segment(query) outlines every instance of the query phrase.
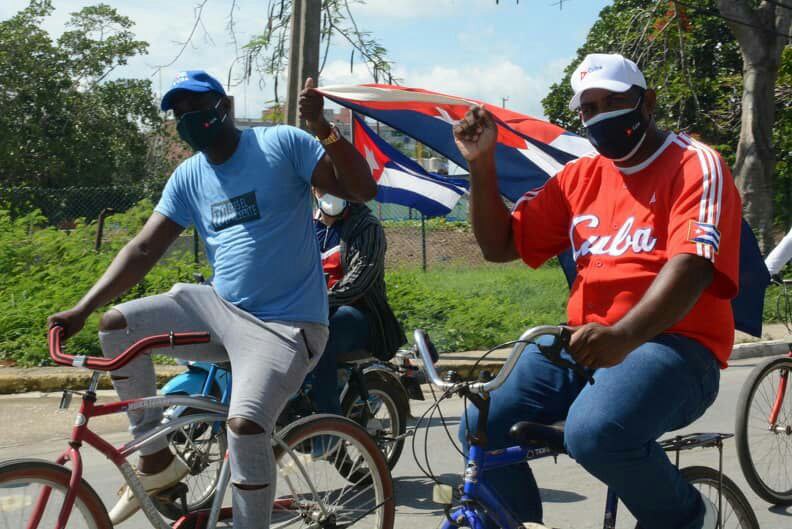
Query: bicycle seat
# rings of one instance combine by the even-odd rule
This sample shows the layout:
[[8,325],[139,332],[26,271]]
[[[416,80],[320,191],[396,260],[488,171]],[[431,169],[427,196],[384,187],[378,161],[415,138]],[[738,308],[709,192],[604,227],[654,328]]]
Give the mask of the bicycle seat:
[[521,421],[513,425],[510,429],[509,433],[512,439],[521,446],[531,445],[547,447],[556,452],[561,453],[565,453],[564,442],[564,421],[549,425],[525,421]]
[[338,364],[348,363],[355,362],[363,360],[370,359],[372,355],[368,350],[364,349],[354,349],[356,350],[346,351],[338,354],[336,360]]

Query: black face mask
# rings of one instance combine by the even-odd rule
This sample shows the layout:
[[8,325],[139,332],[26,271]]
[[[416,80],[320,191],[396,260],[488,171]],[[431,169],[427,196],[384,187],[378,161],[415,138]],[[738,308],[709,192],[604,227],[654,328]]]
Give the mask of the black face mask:
[[633,156],[644,140],[649,126],[650,120],[644,117],[641,111],[643,100],[642,95],[635,108],[602,113],[583,123],[586,130],[588,139],[601,155],[615,161],[623,161]]
[[221,101],[218,101],[215,106],[209,109],[184,113],[178,120],[177,129],[179,136],[186,142],[196,151],[204,151],[211,147],[217,137],[222,129],[222,125],[227,117],[227,114],[221,118],[217,108]]

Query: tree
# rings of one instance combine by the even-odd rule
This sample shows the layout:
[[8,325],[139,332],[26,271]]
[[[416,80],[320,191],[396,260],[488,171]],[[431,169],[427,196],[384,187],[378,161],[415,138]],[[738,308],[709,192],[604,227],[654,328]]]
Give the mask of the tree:
[[757,232],[765,252],[773,247],[773,185],[776,157],[772,138],[776,115],[775,93],[776,81],[785,45],[790,41],[792,24],[792,4],[784,4],[775,0],[719,0],[718,4],[739,44],[743,61],[742,106],[740,133],[734,166],[734,174],[743,198],[745,218]]
[[[764,175],[755,176],[739,158],[741,143],[744,153],[747,144],[733,133],[747,114],[742,111],[745,100],[743,85],[744,54],[729,22],[716,6],[717,0],[701,0],[691,7],[681,2],[642,0],[616,0],[612,5],[603,9],[574,61],[567,67],[563,80],[553,85],[543,103],[546,115],[554,122],[570,130],[581,133],[582,128],[576,114],[566,107],[572,92],[568,78],[586,54],[596,52],[619,52],[637,61],[647,78],[647,82],[659,91],[659,105],[656,117],[661,126],[693,133],[720,150],[734,166],[734,175],[743,194],[746,218],[767,246],[772,243],[772,188],[766,185],[756,188],[756,181],[766,182]],[[779,165],[778,181],[786,184],[777,189],[776,203],[782,207],[775,218],[788,225],[792,211],[789,201],[789,162]],[[789,99],[775,98],[772,93],[764,100],[779,110],[775,138],[783,140],[786,136],[777,132],[790,128]],[[766,131],[769,149],[773,121],[751,124]],[[776,148],[780,160],[789,158],[788,149],[777,143]],[[790,81],[779,79],[779,87]],[[763,153],[763,167],[769,162]],[[760,203],[763,211],[756,210]]]
[[[254,74],[258,74],[260,79],[272,78],[275,102],[279,101],[278,87],[279,79],[288,69],[290,38],[294,0],[282,0],[269,3],[264,30],[259,34],[252,37],[243,47],[237,62],[231,68],[240,67],[234,82],[243,82],[249,80]],[[387,51],[370,33],[359,28],[350,8],[350,3],[363,4],[365,0],[312,0],[321,2],[321,23],[319,67],[320,74],[326,62],[330,48],[334,40],[346,41],[352,48],[350,55],[350,69],[354,66],[356,60],[365,64],[375,82],[384,81],[392,82],[392,63],[387,57]],[[232,82],[232,71],[229,71],[229,86]],[[233,30],[233,18],[228,26]]]
[[9,19],[0,22],[0,127],[7,133],[0,135],[0,181],[5,185],[30,185],[46,187],[91,186],[142,180],[151,175],[153,167],[149,159],[149,134],[157,132],[162,122],[148,80],[126,79],[107,80],[108,74],[131,57],[146,52],[147,44],[134,38],[131,20],[105,4],[87,7],[71,15],[65,31],[55,42],[40,25],[53,11],[51,0],[31,0],[28,6]]

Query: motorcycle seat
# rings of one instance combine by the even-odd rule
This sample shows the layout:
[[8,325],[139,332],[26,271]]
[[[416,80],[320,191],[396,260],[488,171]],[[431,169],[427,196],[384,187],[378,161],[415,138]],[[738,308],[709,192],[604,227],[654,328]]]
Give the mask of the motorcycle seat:
[[358,361],[367,360],[371,358],[371,354],[368,350],[364,349],[357,349],[348,351],[338,354],[336,361],[339,364],[358,362]]

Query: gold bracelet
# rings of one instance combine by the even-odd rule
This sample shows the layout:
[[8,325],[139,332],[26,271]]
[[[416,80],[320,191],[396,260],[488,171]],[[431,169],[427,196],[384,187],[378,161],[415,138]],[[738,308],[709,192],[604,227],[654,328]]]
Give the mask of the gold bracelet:
[[341,137],[336,126],[333,124],[330,125],[331,131],[325,138],[319,139],[320,143],[324,146],[330,145],[338,141]]

